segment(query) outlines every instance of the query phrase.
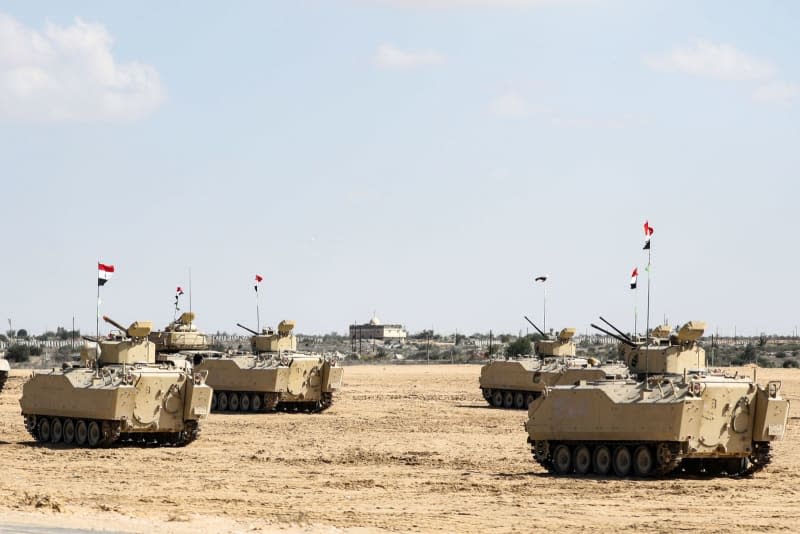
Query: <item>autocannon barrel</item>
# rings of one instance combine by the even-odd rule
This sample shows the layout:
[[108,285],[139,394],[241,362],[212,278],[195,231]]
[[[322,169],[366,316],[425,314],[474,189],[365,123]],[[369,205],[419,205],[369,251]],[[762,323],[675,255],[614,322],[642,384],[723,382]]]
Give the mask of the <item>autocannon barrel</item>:
[[611,328],[621,336],[629,340],[629,341],[633,341],[629,338],[631,337],[621,331],[608,321],[601,316],[599,316],[600,319]]
[[122,326],[121,324],[115,321],[109,317],[104,315],[103,318],[104,321],[119,329],[122,332],[127,332],[127,327]]
[[245,326],[240,323],[236,323],[239,327],[249,332],[254,335],[259,335],[259,333]]
[[610,336],[615,339],[631,347],[637,347],[637,344],[630,340],[616,334],[610,332],[592,323],[591,326],[597,330],[605,334]]
[[545,338],[549,337],[525,315],[524,317],[528,323],[529,323],[535,328],[537,332]]

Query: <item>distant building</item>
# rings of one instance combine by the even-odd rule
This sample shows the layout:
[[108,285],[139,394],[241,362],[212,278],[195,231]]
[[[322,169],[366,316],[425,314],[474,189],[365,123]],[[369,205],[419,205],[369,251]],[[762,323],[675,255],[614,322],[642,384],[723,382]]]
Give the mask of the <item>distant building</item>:
[[367,340],[396,341],[403,342],[407,337],[407,332],[401,324],[382,324],[376,315],[369,322],[364,324],[352,324],[349,328],[350,336],[352,340]]

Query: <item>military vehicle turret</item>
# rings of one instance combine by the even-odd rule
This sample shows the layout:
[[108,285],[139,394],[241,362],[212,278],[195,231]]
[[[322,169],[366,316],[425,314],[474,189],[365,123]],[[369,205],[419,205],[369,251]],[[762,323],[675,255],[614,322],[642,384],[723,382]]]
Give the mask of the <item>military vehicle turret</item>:
[[0,353],[0,392],[2,391],[8,378],[10,371],[10,367],[9,363],[5,358],[4,353]]
[[196,353],[194,358],[195,370],[208,372],[207,382],[214,390],[211,411],[258,412],[281,410],[315,412],[323,411],[332,405],[334,392],[341,386],[343,369],[337,365],[336,360],[319,355],[296,353],[297,342],[292,332],[295,322],[284,320],[279,325],[277,331],[265,327],[260,333],[240,325],[252,334],[251,341],[252,353],[238,354],[210,353]]
[[81,351],[81,365],[65,365],[61,368],[35,372],[24,385],[20,406],[27,430],[37,441],[91,447],[108,446],[118,441],[167,444],[184,446],[198,437],[199,421],[209,413],[212,396],[211,388],[205,384],[205,373],[189,371],[155,363],[155,344],[147,340],[153,325],[148,321],[138,321],[126,328],[104,316],[106,321],[120,329],[106,337],[88,339],[97,344]]
[[492,406],[500,408],[526,409],[541,394],[545,387],[560,384],[570,384],[583,380],[622,379],[629,376],[627,368],[618,362],[602,364],[595,359],[576,358],[576,348],[572,340],[576,332],[575,328],[566,328],[561,330],[555,339],[551,339],[526,317],[525,318],[545,338],[534,343],[534,356],[508,360],[504,359],[495,359],[482,367],[479,383],[484,399]]
[[194,324],[195,314],[192,312],[183,312],[179,318],[168,325],[161,331],[157,331],[151,332],[149,338],[156,346],[157,353],[161,354],[163,353],[168,354],[182,351],[203,350],[207,350],[209,345],[206,333],[199,332]]
[[706,361],[705,350],[696,342],[701,338],[706,327],[706,323],[701,321],[690,321],[683,325],[677,333],[671,333],[671,328],[666,324],[653,329],[648,339],[644,342],[634,341],[617,330],[617,335],[592,323],[592,327],[616,339],[621,343],[623,360],[637,378],[643,379],[650,375],[678,375],[683,374],[684,370],[693,371],[698,371],[706,368]]
[[603,476],[661,476],[679,470],[710,475],[725,473],[732,476],[746,475],[764,468],[771,460],[770,443],[784,436],[790,403],[780,396],[780,382],[770,382],[763,388],[750,377],[709,372],[693,367],[704,363],[704,354],[697,343],[705,323],[694,321],[684,325],[666,346],[632,348],[632,357],[639,357],[633,368],[652,374],[645,380],[618,380],[588,381],[546,388],[543,395],[531,404],[526,428],[535,460],[550,472],[561,475],[592,473]]

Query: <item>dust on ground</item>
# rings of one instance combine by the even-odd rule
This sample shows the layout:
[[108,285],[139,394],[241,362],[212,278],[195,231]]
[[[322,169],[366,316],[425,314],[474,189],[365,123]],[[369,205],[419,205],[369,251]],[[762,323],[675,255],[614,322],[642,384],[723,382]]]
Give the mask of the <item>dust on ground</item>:
[[795,531],[800,523],[799,445],[800,370],[758,369],[758,380],[782,379],[784,395],[793,401],[786,438],[774,445],[774,461],[766,470],[746,479],[677,477],[655,480],[550,477],[533,462],[523,428],[526,412],[487,408],[477,385],[480,366],[354,366],[345,368],[345,386],[331,409],[321,414],[213,414],[202,423],[200,439],[184,448],[118,446],[110,449],[79,449],[35,444],[24,429],[18,401],[27,371],[14,371],[0,399],[0,523],[29,524],[135,532],[228,532],[353,533],[384,531],[423,532],[527,532],[538,530],[676,532]]

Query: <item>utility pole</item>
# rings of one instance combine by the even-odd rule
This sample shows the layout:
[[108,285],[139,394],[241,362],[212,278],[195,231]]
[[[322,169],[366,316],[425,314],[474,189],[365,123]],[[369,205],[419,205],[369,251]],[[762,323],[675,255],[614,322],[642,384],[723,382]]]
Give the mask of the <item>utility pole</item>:
[[428,365],[430,362],[430,340],[431,332],[427,331],[426,332],[426,361]]

